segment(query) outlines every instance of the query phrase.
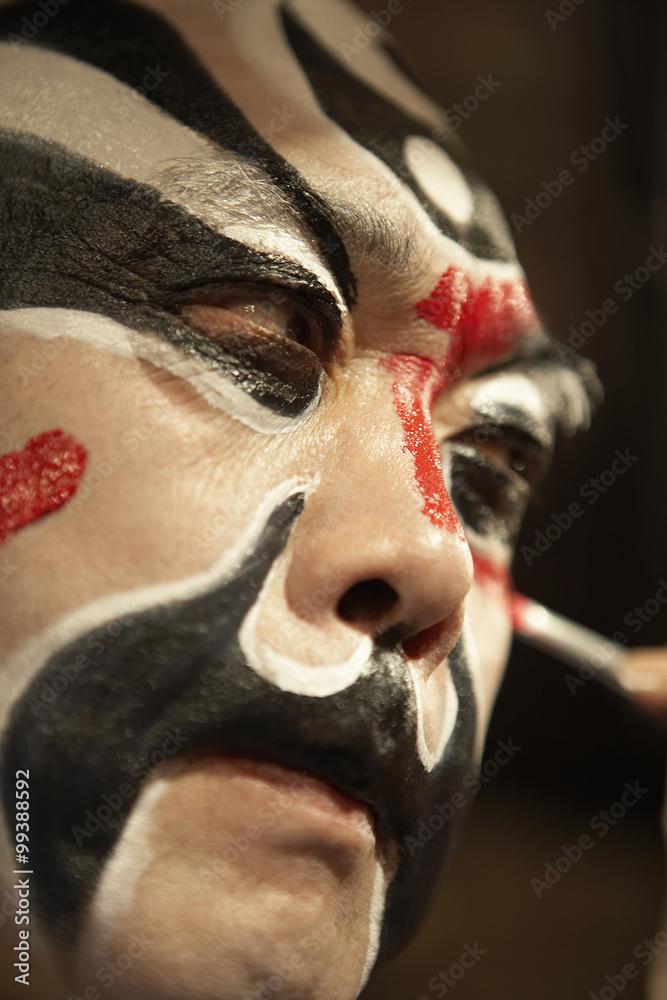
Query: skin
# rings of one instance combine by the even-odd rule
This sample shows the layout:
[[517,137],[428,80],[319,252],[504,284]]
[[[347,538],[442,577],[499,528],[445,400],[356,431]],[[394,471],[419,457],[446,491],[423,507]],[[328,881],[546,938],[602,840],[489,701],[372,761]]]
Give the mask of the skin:
[[[13,656],[72,614],[94,602],[205,573],[247,533],[265,500],[292,478],[308,486],[307,502],[262,592],[255,623],[257,641],[313,670],[343,661],[358,647],[360,635],[375,638],[393,627],[399,631],[407,670],[422,693],[423,737],[428,752],[438,755],[450,698],[448,656],[466,625],[473,654],[471,663],[478,713],[476,743],[478,752],[507,657],[511,634],[505,576],[512,550],[503,538],[453,531],[427,517],[396,401],[395,376],[383,362],[398,354],[428,360],[442,372],[440,391],[429,410],[429,430],[447,457],[450,443],[465,432],[476,452],[518,485],[524,480],[512,441],[490,436],[473,403],[481,391],[502,402],[502,378],[483,357],[460,377],[446,367],[451,335],[417,312],[454,262],[476,283],[492,272],[426,222],[412,196],[378,159],[357,184],[357,144],[344,142],[306,104],[294,127],[278,131],[270,125],[276,92],[218,32],[218,49],[211,42],[210,5],[174,3],[150,3],[200,39],[200,57],[239,102],[244,94],[255,125],[321,195],[359,209],[379,205],[401,234],[412,233],[416,249],[398,278],[388,255],[370,252],[364,219],[344,227],[359,294],[355,308],[345,309],[335,349],[328,354],[311,323],[304,347],[320,357],[326,371],[320,404],[308,419],[283,435],[264,434],[207,401],[173,370],[138,357],[123,357],[64,335],[53,341],[57,353],[37,370],[46,343],[38,314],[32,332],[5,311],[0,324],[0,454],[18,450],[44,429],[63,428],[88,449],[88,464],[78,498],[15,534],[0,554],[14,569],[0,605],[0,660],[7,674]],[[241,1000],[266,986],[277,997],[351,1000],[358,994],[376,954],[377,904],[397,868],[397,845],[379,833],[367,808],[311,777],[277,766],[184,751],[153,772],[143,786],[98,888],[72,957],[59,948],[37,921],[32,936],[32,995],[38,999],[80,995],[100,982],[99,970],[129,953],[133,962],[101,995],[129,1000]],[[215,341],[249,329],[282,344],[294,336],[294,314],[258,287],[226,288],[191,301],[182,319]],[[131,124],[117,119],[96,151],[113,162],[125,145]],[[0,930],[6,979],[9,983],[17,930],[9,919]],[[391,598],[375,604],[353,587],[381,579]],[[512,397],[531,411],[532,366],[524,362],[518,368],[527,388]],[[154,159],[141,167],[156,177],[164,168],[165,148],[156,141]],[[5,888],[13,885],[7,829],[1,865]],[[108,478],[91,478],[113,452],[121,456]],[[247,836],[248,845],[231,864],[224,864],[224,851]],[[559,394],[540,388],[546,414]],[[296,258],[307,262],[317,251],[311,239]],[[150,941],[137,956],[129,950],[143,933]],[[75,142],[76,118],[70,116],[68,142]]]

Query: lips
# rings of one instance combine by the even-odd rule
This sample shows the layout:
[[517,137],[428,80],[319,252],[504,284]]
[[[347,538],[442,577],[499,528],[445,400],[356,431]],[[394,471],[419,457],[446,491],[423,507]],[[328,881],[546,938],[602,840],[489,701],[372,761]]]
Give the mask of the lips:
[[[337,827],[361,836],[362,841],[376,840],[374,813],[360,800],[342,792],[331,783],[308,772],[294,770],[264,759],[221,754],[211,751],[185,755],[185,772],[203,772],[220,780],[228,791],[236,786],[256,793],[255,797],[261,802],[267,799],[278,806],[278,815],[289,813],[289,822],[294,824],[295,818],[298,825],[303,824],[303,814],[308,812],[310,820],[326,827],[327,831],[335,835]],[[225,811],[229,805],[226,800],[221,807]]]
[[[429,828],[437,804],[449,802],[471,770],[477,724],[472,684],[461,639],[448,657],[458,708],[454,728],[437,762],[428,770],[418,754],[417,707],[412,678],[396,635],[378,637],[364,670],[355,682],[326,697],[296,694],[276,687],[251,668],[239,643],[239,629],[261,591],[268,572],[283,549],[306,498],[297,492],[275,507],[235,571],[219,579],[183,581],[179,598],[105,621],[57,648],[12,709],[3,747],[2,792],[7,817],[15,806],[15,771],[31,770],[31,858],[35,867],[33,903],[37,914],[52,933],[75,948],[89,905],[145,779],[175,740],[181,756],[213,754],[265,762],[246,765],[265,786],[282,780],[279,769],[314,776],[313,793],[301,799],[301,815],[320,816],[320,826],[360,809],[372,809],[380,841],[399,846],[398,868],[389,888],[381,948],[383,961],[397,950],[415,929],[434,887],[436,874],[464,812],[459,810],[454,821]],[[426,844],[418,838],[425,825],[430,835]]]

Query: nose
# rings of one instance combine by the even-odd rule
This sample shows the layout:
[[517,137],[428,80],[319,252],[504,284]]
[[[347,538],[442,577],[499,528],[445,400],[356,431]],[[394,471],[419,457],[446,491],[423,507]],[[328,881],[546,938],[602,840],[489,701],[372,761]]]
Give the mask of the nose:
[[[459,524],[434,519],[417,481],[414,456],[405,446],[405,437],[399,422],[387,411],[384,426],[378,424],[378,409],[373,411],[373,420],[363,421],[363,414],[337,430],[335,447],[327,457],[318,487],[308,499],[290,544],[291,560],[285,579],[285,596],[292,611],[315,626],[324,642],[335,642],[335,636],[363,633],[373,641],[385,633],[401,644],[408,659],[422,660],[424,669],[429,669],[446,657],[457,639],[462,625],[462,606],[472,581],[472,560]],[[430,470],[432,484],[438,475],[441,492],[446,493],[440,467]]]
[[[419,497],[408,479],[402,483],[395,466],[382,469],[375,465],[372,473],[326,486],[307,504],[293,537],[292,558],[285,581],[285,594],[290,608],[317,628],[323,639],[351,631],[364,634],[374,641],[381,635],[391,635],[410,660],[425,660],[425,670],[445,658],[458,638],[462,623],[464,600],[472,582],[472,564],[468,546],[458,533],[433,525],[425,514]],[[430,654],[437,651],[435,662]]]

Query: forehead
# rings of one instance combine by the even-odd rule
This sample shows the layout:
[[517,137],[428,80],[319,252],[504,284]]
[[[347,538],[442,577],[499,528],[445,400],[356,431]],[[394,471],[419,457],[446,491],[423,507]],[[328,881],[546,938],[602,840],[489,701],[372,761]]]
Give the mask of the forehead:
[[449,267],[463,271],[474,284],[522,279],[503,218],[492,195],[468,167],[465,156],[434,105],[397,66],[384,31],[369,32],[367,18],[350,5],[333,0],[210,2],[203,0],[149,0],[139,5],[108,0],[94,4],[72,0],[38,32],[33,45],[23,44],[22,18],[33,13],[29,4],[9,5],[0,12],[3,37],[10,38],[0,71],[0,88],[6,96],[0,120],[2,128],[47,140],[125,180],[149,186],[214,229],[261,252],[285,254],[297,259],[349,305],[355,300],[361,282],[390,294],[423,299]]

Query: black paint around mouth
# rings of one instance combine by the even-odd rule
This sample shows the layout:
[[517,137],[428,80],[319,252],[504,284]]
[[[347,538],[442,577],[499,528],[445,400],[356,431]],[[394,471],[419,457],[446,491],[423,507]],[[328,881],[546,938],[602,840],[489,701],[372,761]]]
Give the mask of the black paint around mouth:
[[[265,758],[289,768],[309,772],[372,806],[384,834],[399,844],[399,868],[390,890],[381,944],[385,958],[401,945],[417,924],[458,820],[450,823],[417,852],[405,850],[404,844],[433,813],[434,805],[447,800],[471,770],[476,713],[468,671],[460,645],[450,656],[450,666],[459,701],[457,721],[443,758],[429,775],[417,756],[414,694],[399,645],[388,635],[377,641],[364,673],[347,689],[323,698],[292,694],[267,682],[247,664],[237,638],[243,619],[256,600],[272,564],[283,549],[303,504],[303,494],[296,494],[275,508],[256,546],[233,576],[204,593],[103,623],[54,654],[14,707],[3,746],[2,789],[5,811],[12,815],[15,771],[29,768],[31,779],[31,855],[35,910],[64,948],[74,948],[95,888],[152,765],[168,746],[183,754],[209,750]],[[63,691],[47,706],[42,697],[44,690]],[[79,663],[77,676],[63,688],[63,681]],[[131,788],[131,795],[118,794],[122,786]]]

